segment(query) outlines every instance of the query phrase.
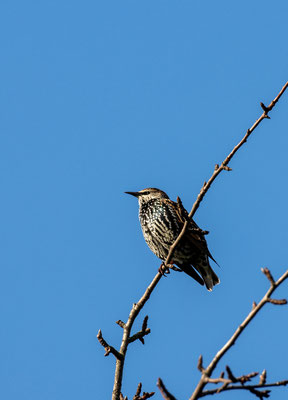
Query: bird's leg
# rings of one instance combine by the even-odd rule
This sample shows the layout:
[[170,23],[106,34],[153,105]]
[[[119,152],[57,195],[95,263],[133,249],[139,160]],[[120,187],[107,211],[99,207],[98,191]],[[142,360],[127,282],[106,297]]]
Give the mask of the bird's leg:
[[162,262],[158,270],[158,271],[162,276],[166,277],[167,276],[164,274],[169,274],[170,272],[169,267],[168,269],[168,265],[167,267],[164,262]]

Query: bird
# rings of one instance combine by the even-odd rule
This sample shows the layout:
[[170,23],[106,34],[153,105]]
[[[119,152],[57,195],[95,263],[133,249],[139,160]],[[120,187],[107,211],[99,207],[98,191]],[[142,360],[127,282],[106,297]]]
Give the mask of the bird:
[[189,218],[187,210],[183,206],[179,196],[177,199],[177,203],[171,200],[165,192],[156,188],[148,188],[135,192],[124,192],[137,198],[139,203],[139,218],[144,238],[149,247],[156,256],[164,262],[167,257],[170,248],[176,240],[182,229],[185,222],[188,221],[188,227],[182,239],[176,247],[172,257],[171,264],[175,264],[182,271],[194,279],[200,284],[205,285],[208,291],[212,291],[213,287],[221,282],[218,277],[211,267],[209,262],[209,258],[216,262],[209,251],[205,237],[206,232],[201,230],[193,219]]

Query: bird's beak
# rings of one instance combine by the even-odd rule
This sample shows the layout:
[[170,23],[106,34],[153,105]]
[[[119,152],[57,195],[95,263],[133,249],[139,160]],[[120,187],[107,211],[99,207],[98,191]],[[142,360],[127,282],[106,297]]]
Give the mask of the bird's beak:
[[139,197],[140,193],[138,192],[124,192],[127,194],[131,195],[135,197]]

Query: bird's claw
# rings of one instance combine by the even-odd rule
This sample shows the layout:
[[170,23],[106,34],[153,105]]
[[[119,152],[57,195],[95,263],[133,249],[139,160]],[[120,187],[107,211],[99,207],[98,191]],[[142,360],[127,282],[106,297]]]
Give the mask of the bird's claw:
[[165,275],[170,273],[170,272],[169,268],[163,263],[162,263],[159,268],[158,271],[161,275],[165,277],[168,275]]
[[162,276],[166,277],[166,274],[170,274],[170,269],[174,270],[175,271],[181,272],[183,271],[179,268],[178,268],[172,264],[166,264],[163,262],[159,268],[158,271]]

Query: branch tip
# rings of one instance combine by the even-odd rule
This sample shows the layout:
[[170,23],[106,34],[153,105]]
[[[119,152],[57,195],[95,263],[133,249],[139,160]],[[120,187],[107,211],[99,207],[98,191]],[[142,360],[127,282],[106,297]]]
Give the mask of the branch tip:
[[227,375],[230,380],[235,383],[236,381],[237,383],[237,380],[233,373],[232,372],[232,371],[228,365],[227,364],[226,369]]
[[142,327],[142,331],[145,331],[147,329],[148,319],[149,318],[148,315],[146,315],[143,320]]
[[116,320],[116,324],[117,324],[122,328],[124,329],[126,325],[122,320],[118,320],[117,322]]
[[197,367],[199,371],[203,373],[205,370],[203,366],[203,357],[201,354],[198,359]]
[[106,357],[111,353],[119,360],[123,359],[123,355],[117,351],[114,347],[109,345],[103,337],[100,328],[97,334],[97,338],[101,346],[104,347],[105,351],[105,352],[104,356]]
[[264,369],[259,378],[259,383],[260,385],[264,385],[266,383],[267,373],[265,369]]
[[266,115],[271,109],[271,107],[266,107],[263,102],[260,102],[260,105]]
[[142,389],[142,385],[141,381],[138,385],[137,390],[135,395],[138,396],[140,395]]
[[162,396],[164,399],[165,400],[176,400],[174,396],[168,391],[160,377],[157,381],[157,386],[160,391]]
[[287,300],[285,299],[273,299],[269,298],[266,300],[272,304],[277,305],[285,305],[287,304]]
[[270,282],[271,284],[271,286],[275,286],[275,281],[269,269],[267,268],[261,268],[262,273],[264,273],[264,274]]

